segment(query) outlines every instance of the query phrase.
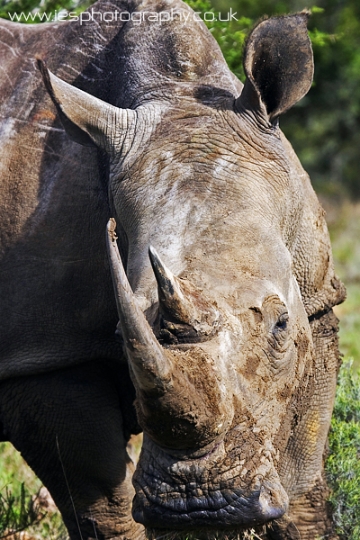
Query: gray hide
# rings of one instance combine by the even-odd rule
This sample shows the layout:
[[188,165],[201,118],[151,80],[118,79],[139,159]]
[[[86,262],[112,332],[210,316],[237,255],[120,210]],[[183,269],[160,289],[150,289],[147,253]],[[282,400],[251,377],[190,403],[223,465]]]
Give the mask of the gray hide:
[[[279,128],[277,119],[307,93],[312,81],[313,64],[305,13],[262,21],[249,36],[244,55],[245,87],[231,74],[213,38],[188,7],[177,1],[96,4],[95,22],[24,27],[4,22],[0,26],[7,76],[1,80],[1,130],[3,183],[1,187],[1,368],[5,397],[13,392],[11,377],[27,376],[34,386],[50,377],[52,386],[66,389],[65,372],[87,379],[101,366],[104,389],[115,369],[122,375],[117,389],[123,427],[122,444],[137,428],[131,405],[135,387],[137,418],[146,437],[135,477],[134,519],[151,529],[208,530],[238,531],[257,525],[265,538],[313,540],[316,535],[333,534],[325,503],[327,490],[323,477],[323,456],[332,409],[338,365],[337,322],[331,308],[344,299],[344,288],[335,276],[324,215],[307,176]],[[118,527],[111,525],[106,480],[102,492],[89,501],[78,494],[81,523],[89,524],[89,513],[94,512],[97,531],[104,538],[137,538],[141,531],[130,519],[130,472],[118,482]],[[99,22],[102,13],[116,10],[144,15],[126,24]],[[116,218],[118,242],[111,222],[108,242],[118,310],[117,317],[105,244],[105,225],[111,214]],[[21,449],[25,443],[4,411],[4,432]],[[78,536],[62,494],[56,495],[73,539]],[[158,25],[152,13],[172,12],[172,20]],[[47,480],[49,468],[31,464]],[[116,456],[115,447],[106,442],[106,455]],[[33,65],[36,54],[45,84]],[[7,412],[10,397],[0,407]],[[89,411],[94,406],[89,392]],[[132,383],[125,368],[128,361]]]

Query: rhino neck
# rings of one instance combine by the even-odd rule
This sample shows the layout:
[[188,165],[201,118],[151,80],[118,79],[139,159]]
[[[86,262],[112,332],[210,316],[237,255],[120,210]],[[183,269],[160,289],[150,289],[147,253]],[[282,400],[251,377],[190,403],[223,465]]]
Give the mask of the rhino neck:
[[[242,84],[231,73],[226,65],[219,47],[202,22],[194,18],[194,12],[185,4],[179,0],[165,1],[144,0],[134,4],[133,10],[129,9],[131,18],[126,24],[120,38],[122,53],[116,60],[117,68],[112,77],[112,95],[117,97],[114,105],[133,108],[152,100],[168,100],[170,95],[172,101],[181,96],[200,96],[202,88],[207,89],[213,98],[216,91],[227,91],[236,96],[241,92]],[[115,89],[124,88],[120,96]],[[160,13],[163,19],[159,22]]]

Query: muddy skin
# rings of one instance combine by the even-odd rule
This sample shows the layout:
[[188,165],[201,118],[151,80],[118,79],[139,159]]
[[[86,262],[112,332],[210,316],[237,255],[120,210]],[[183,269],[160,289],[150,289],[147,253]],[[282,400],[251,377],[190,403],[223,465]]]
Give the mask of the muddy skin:
[[[165,393],[166,399],[157,396],[157,402],[151,401],[151,417],[146,418],[138,412],[139,421],[145,425],[150,437],[145,436],[141,456],[133,479],[136,492],[133,507],[134,519],[151,528],[156,528],[160,522],[164,528],[188,529],[192,527],[221,527],[225,529],[233,529],[235,525],[246,527],[262,524],[280,518],[289,510],[289,500],[277,472],[280,457],[271,440],[281,433],[286,422],[286,410],[292,397],[288,385],[292,349],[288,343],[296,328],[286,328],[283,304],[276,296],[268,296],[263,303],[263,309],[250,308],[243,318],[242,330],[249,333],[237,344],[245,358],[238,369],[230,374],[226,386],[229,394],[235,380],[239,388],[234,392],[233,405],[226,408],[232,411],[231,426],[226,429],[226,434],[218,434],[217,441],[194,450],[188,447],[191,442],[191,427],[180,420],[189,413],[180,406],[175,384]],[[298,346],[293,348],[302,352],[298,358],[299,364],[309,361],[311,349],[308,334],[304,331],[303,340],[298,334]],[[191,347],[192,363],[201,362],[202,385],[194,388],[195,395],[210,394],[203,384],[208,367],[201,357],[194,355]],[[204,407],[195,406],[196,433],[200,433],[205,441],[201,416]],[[264,424],[264,408],[268,414],[272,409],[278,420],[271,425]],[[293,365],[291,376],[293,382],[301,375]],[[272,386],[277,389],[272,401],[267,394]],[[263,331],[275,324],[275,331],[270,335]],[[163,448],[169,439],[176,449]],[[151,429],[152,423],[159,426],[160,417],[163,422],[160,429]],[[261,359],[267,350],[267,366]],[[204,347],[217,347],[210,340]],[[166,425],[167,411],[173,411]],[[191,372],[185,363],[184,369],[185,373]],[[191,411],[191,400],[181,401],[188,404]],[[152,441],[162,441],[162,448]],[[178,364],[184,361],[179,352]],[[146,397],[142,395],[142,403],[146,402]],[[260,289],[258,282],[253,288]],[[279,407],[280,396],[283,408]],[[258,341],[254,347],[254,336]]]

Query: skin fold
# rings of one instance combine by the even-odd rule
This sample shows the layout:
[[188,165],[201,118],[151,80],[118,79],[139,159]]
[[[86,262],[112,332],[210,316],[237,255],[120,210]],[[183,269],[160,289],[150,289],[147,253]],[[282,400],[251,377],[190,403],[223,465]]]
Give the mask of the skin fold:
[[[0,421],[3,439],[11,441],[50,490],[65,520],[71,539],[141,539],[146,527],[159,537],[166,532],[231,535],[258,526],[263,538],[315,540],[316,535],[335,538],[326,505],[327,489],[322,470],[339,362],[336,319],[331,308],[345,299],[345,290],[334,274],[330,244],[323,211],[294,152],[279,128],[279,117],[304,96],[311,86],[313,71],[312,51],[306,28],[307,13],[264,20],[250,34],[244,52],[245,84],[240,83],[230,72],[213,37],[182,2],[114,2],[111,9],[141,15],[141,21],[104,21],[101,16],[111,7],[100,0],[93,21],[27,27],[5,21],[0,22],[0,50],[8,77],[0,79],[2,152],[0,200],[0,321]],[[144,430],[144,443],[136,470],[125,450],[129,435]],[[154,22],[155,15],[174,8],[178,15],[160,25]]]

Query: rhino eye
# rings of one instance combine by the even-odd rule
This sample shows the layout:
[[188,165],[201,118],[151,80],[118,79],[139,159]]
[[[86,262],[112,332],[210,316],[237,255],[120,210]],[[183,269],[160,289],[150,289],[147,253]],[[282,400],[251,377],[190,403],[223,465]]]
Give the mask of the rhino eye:
[[286,312],[280,315],[276,323],[274,328],[274,332],[275,334],[286,330],[288,325],[289,317],[288,313]]
[[288,328],[289,316],[287,312],[283,312],[278,318],[270,333],[269,338],[269,343],[274,351],[275,350],[280,352],[284,352],[284,346],[286,349],[286,343],[287,345],[289,335]]

